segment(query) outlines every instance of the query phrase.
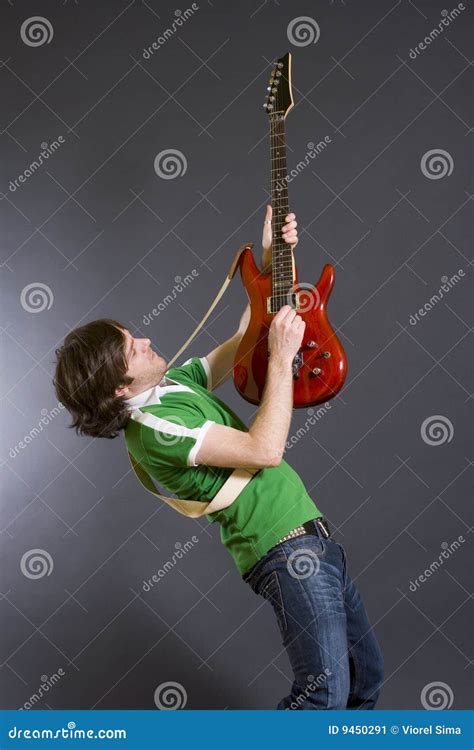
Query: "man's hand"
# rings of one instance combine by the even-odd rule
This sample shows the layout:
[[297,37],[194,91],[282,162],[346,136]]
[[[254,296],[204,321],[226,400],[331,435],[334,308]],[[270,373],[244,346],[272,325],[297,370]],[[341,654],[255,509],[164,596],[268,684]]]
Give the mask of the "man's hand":
[[[264,224],[262,239],[262,267],[265,272],[269,272],[271,268],[272,226],[272,224]],[[295,248],[298,242],[296,217],[294,213],[290,213],[285,218],[285,222],[282,228],[282,237],[285,242]],[[265,221],[271,221],[272,217],[272,209],[271,205],[267,205],[266,212]]]

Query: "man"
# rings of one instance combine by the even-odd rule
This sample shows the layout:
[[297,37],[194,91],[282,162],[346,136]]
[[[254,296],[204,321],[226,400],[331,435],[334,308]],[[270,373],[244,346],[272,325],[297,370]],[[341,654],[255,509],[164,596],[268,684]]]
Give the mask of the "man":
[[[116,320],[97,320],[70,332],[58,354],[55,382],[57,396],[73,415],[72,427],[82,434],[113,439],[123,428],[127,449],[151,476],[182,499],[211,501],[235,468],[254,468],[258,470],[231,505],[208,515],[209,521],[220,523],[220,536],[244,581],[271,603],[295,675],[290,693],[279,701],[277,708],[326,709],[373,709],[383,682],[383,659],[359,594],[348,573],[344,548],[331,538],[328,524],[307,492],[299,476],[282,457],[289,430],[293,406],[292,361],[301,344],[305,323],[295,310],[286,304],[274,317],[269,332],[269,364],[262,401],[249,429],[212,391],[231,376],[236,349],[249,321],[249,305],[235,334],[204,357],[191,357],[180,367],[167,368],[166,361],[152,350],[149,338],[136,338]],[[262,267],[267,273],[271,268],[271,206],[267,206],[262,242]],[[281,236],[294,248],[298,241],[295,214],[287,215]]]

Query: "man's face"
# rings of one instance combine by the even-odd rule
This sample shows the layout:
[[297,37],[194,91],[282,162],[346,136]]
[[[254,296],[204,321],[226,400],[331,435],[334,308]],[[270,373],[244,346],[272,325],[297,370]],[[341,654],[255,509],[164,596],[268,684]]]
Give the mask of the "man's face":
[[124,339],[124,352],[126,360],[128,366],[126,374],[134,379],[132,384],[116,389],[116,395],[129,398],[159,383],[166,369],[166,360],[153,351],[150,339],[146,338],[136,338],[126,329],[121,329]]

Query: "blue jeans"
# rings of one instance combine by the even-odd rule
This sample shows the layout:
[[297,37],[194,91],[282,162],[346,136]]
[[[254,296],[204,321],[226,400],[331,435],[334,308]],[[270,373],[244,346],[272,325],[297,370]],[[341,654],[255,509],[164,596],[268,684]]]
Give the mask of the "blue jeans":
[[374,709],[382,686],[384,665],[381,651],[371,626],[359,592],[347,572],[346,555],[343,546],[330,538],[324,538],[313,520],[318,535],[305,535],[280,543],[267,552],[243,577],[256,594],[268,600],[273,608],[294,675],[291,692],[279,701],[276,709]]

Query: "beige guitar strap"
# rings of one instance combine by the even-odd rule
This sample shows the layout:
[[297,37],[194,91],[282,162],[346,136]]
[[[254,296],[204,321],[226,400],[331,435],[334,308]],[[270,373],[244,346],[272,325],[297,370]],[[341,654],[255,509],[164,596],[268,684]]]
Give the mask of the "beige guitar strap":
[[[193,518],[197,518],[223,509],[231,505],[250,480],[260,470],[256,468],[245,468],[235,469],[228,478],[214,498],[209,502],[171,498],[158,493],[151,477],[139,462],[127,451],[133,470],[144,487],[153,494],[168,504],[181,514]],[[173,357],[168,364],[168,370],[174,361],[178,358],[193,340],[223,295],[228,285],[234,276],[237,268],[240,257],[244,249],[253,249],[253,243],[241,245],[236,253],[226,277],[218,293],[204,316],[194,331],[184,344]]]

